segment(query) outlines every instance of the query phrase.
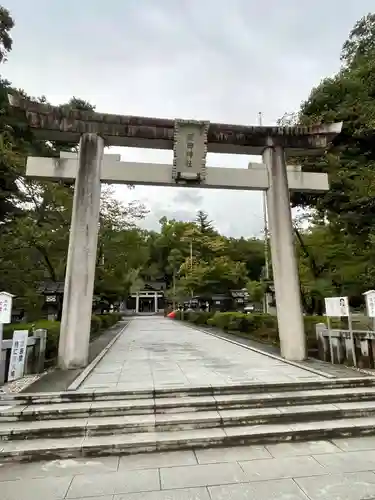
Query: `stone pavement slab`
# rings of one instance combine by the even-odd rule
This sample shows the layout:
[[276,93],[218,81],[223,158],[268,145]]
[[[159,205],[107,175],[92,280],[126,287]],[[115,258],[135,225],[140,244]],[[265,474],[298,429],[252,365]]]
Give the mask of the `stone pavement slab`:
[[192,466],[180,467],[164,468],[160,470],[161,484],[162,489],[173,489],[202,486],[234,483],[246,481],[246,477],[239,464],[233,462],[222,464],[209,464]]
[[356,473],[351,473],[314,477],[296,478],[295,482],[306,494],[310,500],[372,500],[375,496],[375,474],[372,472],[358,472]]
[[[293,456],[314,455],[328,453],[334,453],[342,451],[330,441],[321,441],[296,442],[286,443],[269,444],[265,446],[272,456],[278,458],[278,457]],[[374,441],[374,449],[375,447],[375,439]]]
[[67,494],[68,499],[82,498],[95,496],[117,494],[121,493],[142,492],[151,491],[160,489],[160,482],[158,469],[152,469],[148,470],[139,470],[93,475],[83,475],[74,477]]
[[370,450],[375,449],[375,436],[363,436],[365,437],[351,438],[345,438],[333,439],[332,442],[340,449],[345,452],[349,451]]
[[195,453],[199,464],[233,462],[243,460],[255,460],[272,458],[271,454],[262,446],[241,446],[237,447],[231,447],[219,448],[196,450]]
[[317,455],[313,457],[331,473],[338,473],[362,471],[375,470],[375,450],[369,450],[367,451],[360,451],[345,453],[340,453]]
[[[281,443],[277,445],[217,448],[191,451],[164,452],[101,458],[55,460],[39,463],[0,464],[0,500],[7,500],[84,500],[301,500],[369,500],[375,497],[375,440],[365,437],[334,441],[341,446],[360,451],[344,451],[329,441],[314,441],[302,443]],[[360,449],[361,438],[365,443],[365,449]]]
[[289,479],[282,480],[265,482],[256,482],[252,483],[235,485],[210,487],[209,492],[212,500],[295,500],[308,500],[301,490],[293,480]]
[[1,500],[37,500],[41,499],[50,500],[59,500],[65,498],[66,493],[72,480],[71,476],[66,477],[53,477],[21,480],[17,481],[6,481],[0,482],[0,496]]
[[130,455],[120,457],[119,467],[119,471],[138,469],[146,469],[170,467],[187,465],[196,465],[197,461],[194,452],[190,450],[185,450],[183,451],[176,451],[164,452]]
[[207,488],[188,488],[190,489],[171,490],[167,491],[147,492],[138,493],[134,494],[116,495],[114,496],[114,500],[211,500]]
[[79,389],[93,389],[106,387],[121,390],[147,388],[190,387],[206,385],[221,386],[243,383],[289,382],[322,379],[322,377],[306,370],[228,342],[224,340],[188,327],[182,323],[158,316],[133,319],[115,344],[97,365]]
[[0,463],[0,481],[7,481],[20,479],[50,477],[71,476],[83,474],[102,474],[108,472],[117,472],[120,457],[112,456],[107,457],[99,457],[92,459],[81,458],[69,459],[63,459],[39,462],[23,463]]
[[240,462],[240,466],[244,470],[249,481],[255,481],[276,479],[291,478],[317,475],[321,475],[329,472],[323,468],[312,456],[299,456],[297,457],[287,457],[262,460],[254,460],[247,462]]

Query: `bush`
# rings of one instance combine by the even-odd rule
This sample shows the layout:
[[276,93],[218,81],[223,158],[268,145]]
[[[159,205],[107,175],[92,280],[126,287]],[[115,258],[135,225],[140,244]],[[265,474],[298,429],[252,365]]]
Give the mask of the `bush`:
[[211,319],[210,324],[213,326],[220,328],[224,330],[228,330],[230,321],[232,315],[238,313],[230,313],[226,312],[220,313],[221,312],[216,312]]
[[100,331],[102,324],[101,316],[93,315],[91,319],[91,327],[90,331],[91,335],[94,335]]
[[202,311],[191,311],[187,313],[185,313],[186,318],[185,319],[197,325],[206,325],[209,318],[213,317],[213,313]]
[[[60,331],[60,322],[44,320],[39,320],[32,323],[20,323],[4,325],[3,336],[4,339],[11,339],[15,330],[29,330],[29,336],[32,336],[34,329],[45,329],[47,330],[46,361],[54,360],[57,357]],[[118,322],[121,319],[122,315],[118,313],[110,313],[112,314],[101,315],[99,316],[93,315],[91,321],[91,327],[90,338],[95,338],[99,334],[101,330],[106,329]]]
[[58,350],[59,337],[60,329],[60,323],[55,321],[42,320],[38,320],[33,323],[18,323],[14,324],[4,325],[3,338],[6,339],[11,339],[15,330],[29,330],[29,336],[32,336],[34,329],[46,329],[48,333],[47,336],[46,352],[45,355],[47,360],[51,359],[55,357]]
[[[269,314],[246,314],[238,312],[218,312],[214,313],[194,311],[184,314],[184,319],[192,322],[197,325],[202,325],[206,324],[230,332],[235,332],[262,342],[265,342],[270,344],[279,345],[277,317]],[[308,348],[313,349],[317,348],[317,344],[315,332],[315,324],[324,322],[325,318],[318,316],[304,316],[305,331]],[[176,315],[176,319],[182,319],[179,311]]]
[[176,310],[174,311],[175,315],[174,319],[179,320],[183,320],[185,319],[183,314],[181,310]]
[[[99,325],[99,330],[109,328],[115,324],[121,319],[122,315],[118,313],[107,313],[109,314],[104,314],[92,317],[92,326],[94,321],[94,327],[96,333],[97,331],[97,325]],[[94,333],[94,331],[91,332]]]

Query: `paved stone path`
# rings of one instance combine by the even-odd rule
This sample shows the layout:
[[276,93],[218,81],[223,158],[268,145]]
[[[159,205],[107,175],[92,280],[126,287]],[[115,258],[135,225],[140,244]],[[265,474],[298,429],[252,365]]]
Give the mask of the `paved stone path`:
[[[52,370],[32,384],[27,387],[23,392],[54,392],[67,390],[71,383],[79,376],[83,369],[70,370]],[[89,361],[91,362],[110,342],[122,328],[126,325],[126,321],[121,321],[107,330],[89,343]]]
[[283,443],[265,446],[250,446],[187,451],[152,453],[119,457],[115,456],[87,459],[70,459],[36,463],[16,464],[0,464],[0,500],[51,500],[72,499],[103,500],[346,500],[367,500],[375,498],[375,436],[327,441],[318,441],[299,443]]
[[182,323],[161,317],[140,317],[132,320],[122,335],[82,385],[80,389],[111,388],[117,390],[151,389],[178,386],[198,386],[211,385],[216,386],[255,382],[287,382],[321,378],[316,374],[233,344],[188,327]]
[[[366,371],[360,371],[352,367],[350,367],[340,364],[333,364],[314,358],[309,358],[301,362],[302,367],[311,368],[330,375],[336,378],[360,378],[367,374],[375,375],[375,369],[366,369]],[[240,344],[254,348],[262,352],[268,353],[280,356],[280,348],[276,346],[260,342],[250,338],[233,333],[225,332],[217,328],[210,327],[206,326],[196,326],[197,330],[207,331],[216,336],[240,343]]]

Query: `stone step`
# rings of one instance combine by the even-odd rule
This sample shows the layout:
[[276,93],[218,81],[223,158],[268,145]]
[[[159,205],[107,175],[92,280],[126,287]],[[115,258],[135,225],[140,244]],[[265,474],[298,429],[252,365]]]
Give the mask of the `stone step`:
[[21,404],[25,405],[36,404],[64,403],[73,402],[113,401],[129,399],[133,400],[163,398],[210,396],[237,394],[256,394],[274,392],[287,392],[311,390],[369,387],[375,387],[375,377],[365,376],[356,378],[326,379],[309,380],[304,382],[300,381],[283,383],[263,383],[237,384],[215,387],[209,386],[191,387],[162,388],[153,390],[143,389],[132,391],[118,391],[111,389],[84,390],[44,393],[36,393],[0,394],[0,407],[12,404]]
[[375,434],[375,419],[370,417],[351,419],[342,419],[286,424],[274,424],[243,426],[231,426],[224,428],[214,428],[178,431],[132,433],[128,434],[78,437],[55,439],[41,439],[0,442],[0,457],[1,461],[14,460],[22,461],[31,460],[48,460],[53,459],[138,453],[147,451],[170,450],[246,444],[262,444],[274,442],[324,439]]
[[15,440],[47,439],[51,438],[58,439],[72,437],[82,437],[98,435],[176,431],[210,428],[256,425],[266,425],[276,423],[282,423],[292,425],[296,423],[351,418],[354,422],[356,418],[375,416],[375,402],[362,402],[314,405],[294,406],[271,408],[244,409],[166,414],[133,415],[113,417],[98,417],[46,420],[9,422],[0,423],[0,442]]
[[129,399],[113,401],[109,400],[86,402],[74,402],[39,404],[24,405],[20,404],[0,407],[0,422],[19,421],[25,421],[98,417],[109,417],[129,415],[141,415],[171,413],[180,413],[196,411],[213,411],[269,407],[312,405],[331,403],[329,404],[365,401],[375,401],[375,387],[348,387],[336,389],[315,389],[306,391],[276,392],[253,394],[234,394],[210,396],[192,396],[168,398],[138,399]]

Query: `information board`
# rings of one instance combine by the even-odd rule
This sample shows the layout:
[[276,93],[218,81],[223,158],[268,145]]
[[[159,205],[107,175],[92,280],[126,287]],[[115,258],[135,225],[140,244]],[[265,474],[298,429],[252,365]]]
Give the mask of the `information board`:
[[375,290],[370,290],[364,294],[365,296],[366,303],[367,315],[372,318],[375,318]]
[[0,292],[0,323],[5,324],[11,323],[12,300],[12,295],[6,292]]
[[12,381],[22,377],[24,373],[24,369],[26,357],[27,344],[28,340],[28,330],[21,330],[17,331],[14,331],[13,338],[10,361],[8,375],[8,381]]
[[331,297],[329,298],[325,298],[325,302],[326,316],[333,317],[349,317],[349,306],[348,297]]

